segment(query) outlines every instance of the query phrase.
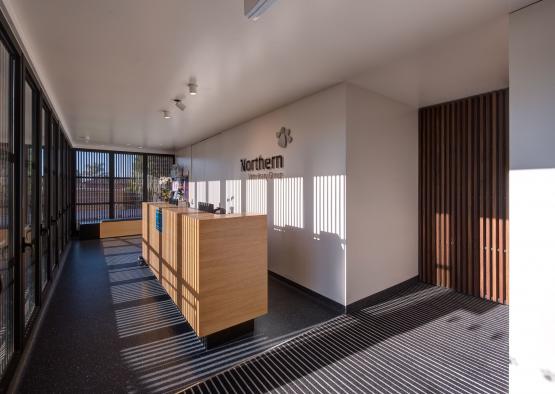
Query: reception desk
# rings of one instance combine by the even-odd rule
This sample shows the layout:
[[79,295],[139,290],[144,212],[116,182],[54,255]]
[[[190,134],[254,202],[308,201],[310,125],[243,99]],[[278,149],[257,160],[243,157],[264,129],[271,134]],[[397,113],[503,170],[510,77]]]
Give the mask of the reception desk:
[[162,203],[143,203],[142,244],[143,258],[199,337],[208,338],[226,337],[227,333],[240,332],[251,327],[254,319],[267,313],[267,234],[266,215],[242,214],[219,215]]
[[175,205],[167,203],[142,203],[142,257],[146,263],[147,262],[157,279],[160,279],[161,266],[162,262],[161,257],[161,252],[162,240],[161,233],[157,230],[155,225],[157,208],[175,208]]

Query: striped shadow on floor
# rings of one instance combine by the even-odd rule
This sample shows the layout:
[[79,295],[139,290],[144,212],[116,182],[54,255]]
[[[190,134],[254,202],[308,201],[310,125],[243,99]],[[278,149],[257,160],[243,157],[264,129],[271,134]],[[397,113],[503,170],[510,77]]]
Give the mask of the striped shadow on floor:
[[187,389],[185,393],[361,393],[508,393],[508,327],[509,307],[456,293],[450,290],[418,283],[404,292],[381,303],[352,314],[338,317],[300,335],[286,343],[269,350]]
[[110,282],[114,283],[138,279],[150,278],[154,278],[151,272],[143,267],[128,267],[129,263],[126,263],[126,267],[120,268],[116,266],[109,266],[110,270],[109,277]]
[[112,339],[117,345],[122,363],[131,378],[121,385],[128,393],[174,393],[202,380],[215,375],[241,362],[284,342],[337,315],[337,311],[330,311],[303,293],[299,295],[299,291],[270,276],[268,285],[270,310],[268,314],[257,319],[252,335],[232,341],[222,346],[207,350],[148,267],[137,265],[137,258],[141,250],[127,239],[102,240],[103,259],[105,263],[111,308],[117,340]]

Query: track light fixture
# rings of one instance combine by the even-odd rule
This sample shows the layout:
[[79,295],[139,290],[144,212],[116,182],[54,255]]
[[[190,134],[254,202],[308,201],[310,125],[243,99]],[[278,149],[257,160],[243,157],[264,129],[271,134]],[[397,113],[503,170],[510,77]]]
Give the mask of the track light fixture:
[[181,99],[175,99],[173,100],[175,103],[176,107],[183,111],[185,110],[186,106]]
[[194,96],[198,94],[198,85],[196,83],[192,82],[188,84],[189,92],[190,95]]
[[170,111],[164,110],[162,111],[164,119],[170,119],[171,117],[170,113],[168,112]]

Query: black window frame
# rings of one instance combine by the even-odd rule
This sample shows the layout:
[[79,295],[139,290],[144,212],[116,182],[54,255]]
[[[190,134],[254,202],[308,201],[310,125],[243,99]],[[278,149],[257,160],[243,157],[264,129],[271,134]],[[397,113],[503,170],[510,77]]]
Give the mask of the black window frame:
[[[117,201],[115,189],[116,180],[121,179],[129,179],[137,177],[128,177],[118,176],[115,159],[116,155],[133,155],[142,157],[142,193],[138,193],[143,197],[138,201],[132,202],[139,204],[150,199],[152,194],[149,190],[149,185],[147,180],[149,173],[148,163],[154,161],[161,163],[165,160],[164,164],[155,166],[158,173],[150,176],[170,176],[171,167],[175,162],[175,155],[169,154],[152,153],[132,151],[89,149],[84,148],[73,148],[73,159],[74,167],[72,185],[74,199],[72,202],[73,229],[75,232],[81,223],[97,222],[107,219],[140,219],[142,214],[141,209],[137,209],[138,215],[134,216],[117,217],[117,204],[131,204],[131,202],[123,201]],[[97,177],[108,180],[108,201],[80,202],[78,200],[79,195],[77,185],[79,179],[91,177],[78,175],[79,171],[78,164],[78,156],[81,152],[95,154],[104,154],[108,156],[108,163],[107,176]],[[87,205],[94,206],[108,205],[107,215],[98,215],[94,218],[81,221],[78,215],[78,207]],[[165,171],[162,167],[167,164],[167,174],[157,174]]]
[[[51,295],[51,283],[60,270],[49,271],[47,284],[43,290],[40,283],[41,273],[39,260],[43,248],[47,248],[49,254],[53,245],[61,245],[65,254],[70,243],[70,226],[63,226],[56,237],[67,240],[60,244],[57,238],[53,244],[43,245],[39,236],[42,211],[40,192],[32,192],[32,204],[34,212],[32,231],[33,242],[37,250],[34,254],[35,278],[37,285],[35,289],[36,306],[27,324],[25,324],[24,301],[24,280],[25,270],[23,258],[23,249],[22,229],[23,217],[22,196],[23,186],[17,180],[24,179],[25,141],[25,97],[24,92],[26,80],[36,92],[33,98],[34,109],[33,118],[35,126],[33,131],[34,161],[35,170],[32,181],[34,191],[40,190],[41,148],[40,138],[42,109],[46,108],[45,130],[48,136],[46,140],[47,145],[54,142],[54,146],[47,146],[48,154],[44,159],[48,161],[48,188],[54,185],[60,194],[71,195],[71,183],[66,177],[65,182],[56,183],[61,173],[51,167],[51,157],[62,143],[67,151],[67,160],[64,160],[66,175],[69,175],[68,166],[70,159],[71,143],[59,126],[54,131],[53,122],[49,124],[51,119],[56,119],[56,114],[33,69],[27,60],[4,14],[0,11],[0,39],[10,55],[10,64],[9,81],[12,98],[10,113],[10,132],[13,148],[9,155],[9,160],[12,164],[9,174],[10,180],[8,211],[9,251],[9,264],[13,264],[13,309],[4,312],[13,317],[13,353],[0,378],[0,392],[7,391],[23,352],[28,344],[32,330],[36,328],[36,321],[46,298]],[[50,228],[54,217],[48,204],[46,212]],[[50,135],[56,131],[60,134],[52,141]],[[67,216],[71,209],[67,200],[65,209]],[[58,178],[52,179],[54,173]]]

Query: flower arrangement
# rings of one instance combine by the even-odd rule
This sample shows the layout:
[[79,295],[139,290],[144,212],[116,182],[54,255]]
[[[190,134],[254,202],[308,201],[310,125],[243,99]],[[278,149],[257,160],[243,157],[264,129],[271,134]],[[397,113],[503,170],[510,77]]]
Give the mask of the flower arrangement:
[[234,206],[232,205],[234,200],[234,196],[232,196],[226,199],[229,211],[229,213],[234,213]]
[[159,179],[160,193],[161,199],[166,202],[169,201],[171,192],[172,184],[172,178],[168,177],[160,177]]

